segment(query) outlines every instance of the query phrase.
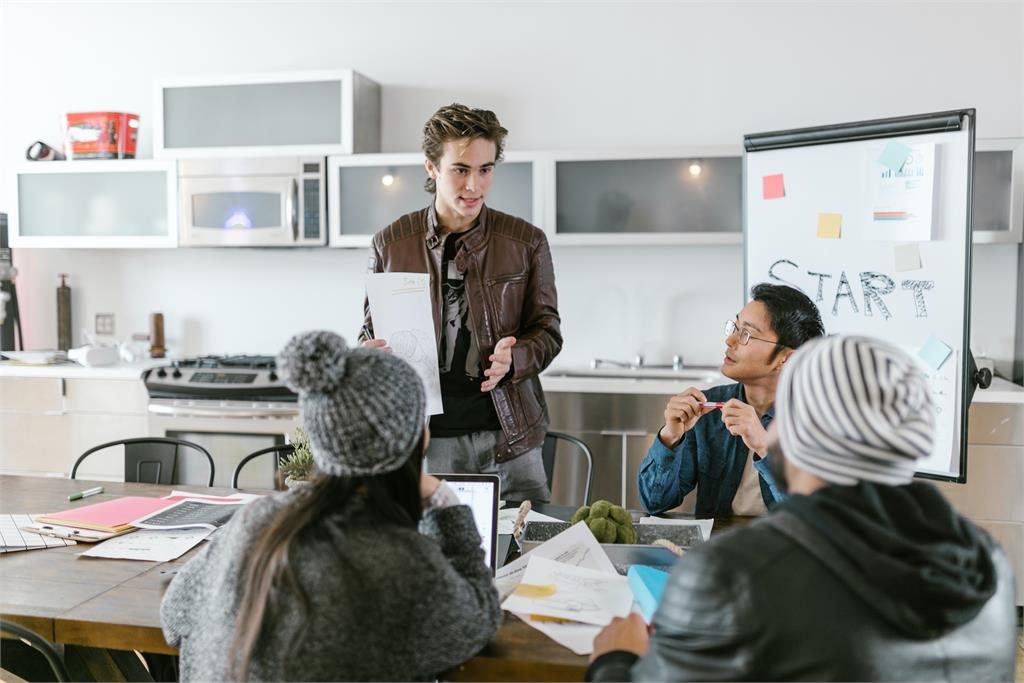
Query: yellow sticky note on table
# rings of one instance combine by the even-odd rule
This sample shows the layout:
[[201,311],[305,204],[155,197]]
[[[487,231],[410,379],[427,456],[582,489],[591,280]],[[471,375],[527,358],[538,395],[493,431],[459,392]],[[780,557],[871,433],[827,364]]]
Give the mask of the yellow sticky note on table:
[[841,236],[841,226],[842,214],[838,213],[818,213],[817,237],[827,239],[839,239]]
[[513,590],[514,594],[525,598],[538,599],[549,597],[555,594],[557,590],[557,586],[553,584],[535,585],[521,583]]

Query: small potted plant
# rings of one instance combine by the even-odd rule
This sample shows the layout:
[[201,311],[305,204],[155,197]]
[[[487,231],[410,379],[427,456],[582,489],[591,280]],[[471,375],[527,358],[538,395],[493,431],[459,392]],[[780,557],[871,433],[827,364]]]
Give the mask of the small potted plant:
[[296,486],[303,485],[308,481],[314,470],[315,466],[307,434],[302,427],[298,427],[292,437],[291,444],[294,448],[294,452],[279,462],[279,470],[285,475],[285,485],[290,489]]

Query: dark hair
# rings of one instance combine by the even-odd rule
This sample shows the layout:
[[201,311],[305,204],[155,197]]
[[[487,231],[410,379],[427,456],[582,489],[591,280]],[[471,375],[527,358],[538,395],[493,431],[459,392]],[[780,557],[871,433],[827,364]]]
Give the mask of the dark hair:
[[[421,437],[405,464],[396,470],[371,477],[343,477],[321,474],[295,493],[294,503],[280,508],[268,521],[247,552],[239,572],[243,589],[235,622],[234,635],[229,652],[229,669],[234,680],[247,680],[250,661],[265,628],[272,628],[276,613],[282,604],[298,604],[300,612],[299,623],[307,623],[311,606],[309,597],[298,581],[291,549],[298,539],[316,534],[324,520],[347,507],[355,496],[363,497],[374,520],[415,529],[422,516],[420,481],[424,443]],[[302,631],[298,630],[293,635],[287,651],[275,656],[287,658],[297,647]]]
[[[422,149],[426,157],[435,167],[439,167],[445,142],[462,139],[484,139],[494,143],[496,147],[495,161],[501,161],[503,154],[504,140],[508,132],[500,123],[493,111],[481,109],[473,109],[461,104],[454,103],[437,110],[424,125]],[[436,181],[428,176],[424,186],[427,192],[436,193]]]
[[770,324],[778,339],[778,344],[773,351],[769,360],[774,360],[785,347],[795,349],[811,339],[824,335],[824,327],[817,307],[803,292],[791,286],[761,283],[751,288],[751,296],[753,300],[761,302],[767,308]]

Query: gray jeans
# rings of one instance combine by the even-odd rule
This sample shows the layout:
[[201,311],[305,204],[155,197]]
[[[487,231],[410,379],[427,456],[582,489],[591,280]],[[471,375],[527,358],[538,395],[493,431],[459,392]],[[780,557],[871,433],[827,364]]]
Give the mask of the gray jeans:
[[458,437],[437,438],[431,437],[426,456],[426,470],[430,473],[467,473],[498,474],[500,482],[500,497],[504,500],[530,500],[536,502],[549,502],[550,494],[543,465],[541,447],[531,450],[510,461],[496,464],[494,456],[497,444],[502,437],[501,431],[481,431]]

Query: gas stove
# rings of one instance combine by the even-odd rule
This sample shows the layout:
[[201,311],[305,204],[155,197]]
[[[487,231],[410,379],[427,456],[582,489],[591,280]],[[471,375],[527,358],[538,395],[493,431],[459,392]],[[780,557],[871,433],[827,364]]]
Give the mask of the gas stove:
[[223,356],[206,355],[174,361],[169,365],[150,369],[144,372],[143,380],[151,399],[173,399],[193,401],[292,402],[298,401],[296,394],[286,387],[276,372],[276,365],[274,356],[243,355]]

